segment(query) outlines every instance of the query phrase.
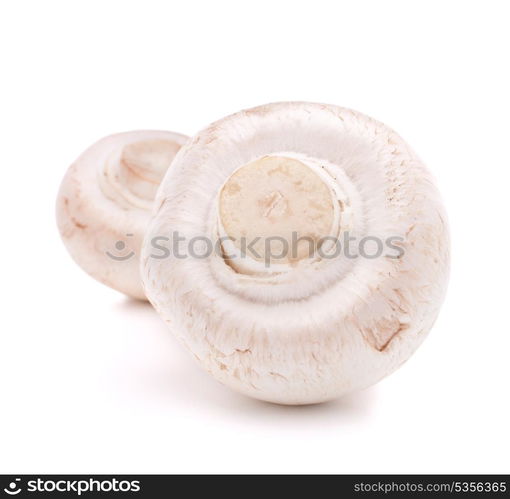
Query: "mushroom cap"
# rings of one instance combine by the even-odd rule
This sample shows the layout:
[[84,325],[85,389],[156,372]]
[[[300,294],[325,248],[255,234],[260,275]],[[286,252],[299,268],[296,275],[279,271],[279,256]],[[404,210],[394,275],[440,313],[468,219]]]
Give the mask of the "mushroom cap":
[[[374,384],[404,363],[422,342],[435,321],[447,287],[449,264],[449,237],[445,212],[437,189],[431,175],[407,144],[389,127],[359,112],[336,106],[302,102],[285,102],[265,105],[240,112],[213,123],[191,139],[178,154],[158,192],[155,211],[142,248],[142,279],[148,299],[205,370],[226,386],[252,397],[282,404],[302,404],[322,402]],[[258,262],[239,259],[231,242],[221,243],[220,235],[242,232],[252,226],[248,216],[249,187],[241,197],[235,193],[250,184],[235,180],[244,167],[267,158],[294,158],[320,175],[333,192],[338,213],[337,234],[340,243],[347,236],[357,241],[352,252],[305,259],[297,264],[261,268]],[[173,243],[173,233],[189,241],[211,241],[222,250],[205,251],[207,243],[184,258],[171,250],[163,259],[154,248],[155,238],[168,237]],[[253,181],[254,199],[275,199],[296,202],[279,187],[269,186],[264,193],[264,182]],[[360,243],[384,242],[384,253],[376,256]],[[222,197],[234,185],[232,196]],[[244,208],[236,216],[236,206]]]
[[70,254],[80,267],[97,280],[133,298],[146,299],[140,282],[139,259],[142,240],[149,221],[156,191],[174,156],[188,138],[182,135],[165,131],[131,131],[108,136],[98,141],[81,154],[69,168],[62,182],[57,198],[56,211],[57,223],[62,239]]

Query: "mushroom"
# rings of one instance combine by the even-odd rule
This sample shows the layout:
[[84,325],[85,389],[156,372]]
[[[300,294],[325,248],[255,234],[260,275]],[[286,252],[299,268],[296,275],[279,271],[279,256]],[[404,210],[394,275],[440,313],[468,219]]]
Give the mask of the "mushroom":
[[[297,102],[269,104],[236,113],[208,126],[183,147],[158,192],[154,215],[144,241],[141,260],[144,289],[151,303],[201,365],[220,382],[248,396],[281,404],[303,404],[323,402],[372,385],[401,366],[420,345],[436,319],[447,286],[449,263],[449,237],[444,208],[430,173],[403,140],[386,125],[355,111],[331,105]],[[168,245],[166,253],[160,250],[162,240]],[[180,254],[174,249],[178,234]]]
[[155,194],[160,183],[175,155],[187,138],[180,134],[164,131],[132,131],[109,136],[98,141],[85,151],[69,168],[63,180],[58,194],[56,211],[58,227],[64,243],[74,260],[91,276],[103,283],[134,298],[145,299],[140,279],[139,258],[141,243],[149,220]]

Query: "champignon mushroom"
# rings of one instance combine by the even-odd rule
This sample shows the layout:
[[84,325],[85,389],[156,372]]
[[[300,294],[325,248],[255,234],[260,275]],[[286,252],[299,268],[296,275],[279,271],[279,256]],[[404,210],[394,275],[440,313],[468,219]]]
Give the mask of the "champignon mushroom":
[[83,153],[69,168],[62,182],[57,199],[57,223],[63,240],[72,257],[88,274],[105,284],[134,298],[145,299],[140,279],[139,258],[141,243],[149,220],[155,194],[160,183],[175,155],[187,138],[180,134],[164,131],[132,131],[109,136],[98,141]]
[[[147,232],[142,251],[142,277],[148,299],[202,366],[219,381],[248,396],[283,404],[319,403],[368,386],[397,369],[423,341],[437,316],[446,289],[449,264],[449,235],[441,199],[429,172],[402,139],[387,126],[356,111],[330,105],[292,102],[270,104],[233,114],[207,127],[185,145],[165,178],[156,199],[157,210]],[[181,253],[156,251],[165,237],[174,244],[179,236]]]

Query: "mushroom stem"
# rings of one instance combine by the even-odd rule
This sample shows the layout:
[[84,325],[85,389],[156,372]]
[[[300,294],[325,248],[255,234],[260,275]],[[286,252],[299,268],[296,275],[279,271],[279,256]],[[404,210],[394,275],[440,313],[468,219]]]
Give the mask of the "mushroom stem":
[[123,145],[114,150],[102,167],[101,188],[108,197],[120,198],[132,205],[145,209],[150,209],[158,188],[173,158],[181,146],[174,141],[165,139],[146,139]]
[[[339,220],[338,214],[339,206],[335,194],[328,181],[320,176],[313,166],[297,159],[280,155],[268,155],[251,162],[235,171],[224,184],[219,197],[219,221],[224,232],[235,249],[243,252],[242,257],[261,262],[270,270],[275,270],[275,265],[292,267],[304,260],[312,258],[324,239],[338,232]],[[236,271],[245,273],[245,269],[239,264]]]

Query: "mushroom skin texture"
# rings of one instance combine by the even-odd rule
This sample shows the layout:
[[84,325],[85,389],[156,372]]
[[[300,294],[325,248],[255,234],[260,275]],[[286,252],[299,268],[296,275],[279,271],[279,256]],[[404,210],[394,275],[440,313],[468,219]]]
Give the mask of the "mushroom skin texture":
[[80,267],[97,280],[129,296],[142,300],[146,299],[141,283],[139,265],[140,252],[144,234],[148,225],[156,191],[175,155],[188,138],[183,135],[166,131],[131,131],[105,137],[88,148],[69,168],[62,182],[57,196],[56,211],[57,224],[63,241],[72,257]]
[[[423,341],[437,317],[446,290],[449,270],[449,236],[445,211],[431,174],[404,141],[389,127],[359,112],[335,106],[301,102],[273,103],[236,113],[210,125],[195,136],[179,152],[158,193],[155,214],[146,235],[141,258],[143,286],[151,303],[205,370],[222,383],[239,392],[258,399],[283,404],[306,404],[323,402],[372,385],[402,365]],[[239,258],[238,235],[252,231],[263,236],[292,229],[299,232],[314,229],[305,216],[317,216],[316,238],[333,233],[341,243],[346,234],[358,242],[365,237],[380,239],[400,238],[391,246],[400,250],[375,258],[358,248],[330,259],[304,253],[295,260],[260,261],[256,258]],[[154,237],[170,235],[174,231],[189,240],[198,237],[221,243],[221,251],[204,252],[205,257],[178,258],[173,252],[161,259],[150,243]],[[303,205],[303,196],[314,201],[315,215]],[[267,161],[280,178],[268,179]],[[308,167],[323,183],[303,172],[302,165]],[[297,183],[293,188],[285,175],[286,171]],[[310,193],[302,193],[304,177]]]

